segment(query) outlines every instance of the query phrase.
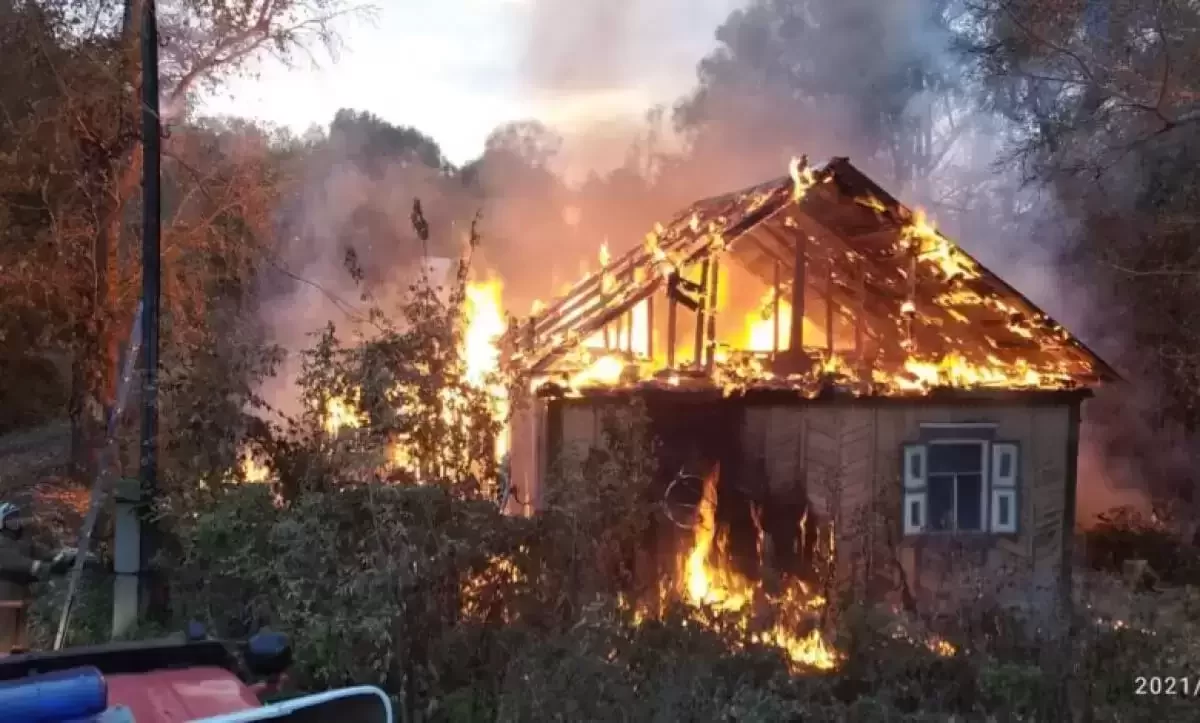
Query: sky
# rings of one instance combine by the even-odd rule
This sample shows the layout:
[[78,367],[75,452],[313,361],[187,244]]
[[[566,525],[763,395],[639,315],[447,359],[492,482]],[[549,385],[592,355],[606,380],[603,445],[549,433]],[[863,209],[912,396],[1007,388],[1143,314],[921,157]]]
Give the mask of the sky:
[[304,56],[290,68],[272,59],[263,63],[251,77],[237,79],[202,104],[200,111],[207,114],[234,114],[284,125],[301,133],[313,125],[326,125],[341,107],[370,111],[394,124],[414,126],[436,140],[450,161],[459,165],[479,155],[489,131],[507,121],[538,118],[567,133],[595,136],[638,120],[654,104],[674,101],[694,84],[697,62],[715,46],[714,30],[740,2],[734,0],[378,0],[373,19],[346,18],[338,24],[343,46],[333,58],[319,52],[313,61]]

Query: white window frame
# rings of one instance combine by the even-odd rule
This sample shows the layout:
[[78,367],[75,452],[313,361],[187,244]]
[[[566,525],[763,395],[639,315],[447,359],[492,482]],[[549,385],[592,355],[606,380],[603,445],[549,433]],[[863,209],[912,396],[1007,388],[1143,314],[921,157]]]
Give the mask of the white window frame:
[[[994,429],[996,425],[973,423],[969,424],[930,424],[922,427],[962,430],[964,434],[904,445],[902,450],[903,482],[902,528],[904,537],[951,535],[1014,534],[1018,531],[1021,514],[1019,504],[1020,446],[1012,442],[994,442],[988,439],[969,436],[971,429]],[[946,444],[971,444],[980,446],[981,461],[980,530],[959,530],[956,519],[952,530],[930,530],[928,520],[928,464],[929,450],[932,446]],[[1000,520],[1001,499],[1006,500],[1010,518],[1006,521]],[[954,483],[952,509],[957,511],[958,479]],[[1008,470],[1003,469],[1007,457]]]

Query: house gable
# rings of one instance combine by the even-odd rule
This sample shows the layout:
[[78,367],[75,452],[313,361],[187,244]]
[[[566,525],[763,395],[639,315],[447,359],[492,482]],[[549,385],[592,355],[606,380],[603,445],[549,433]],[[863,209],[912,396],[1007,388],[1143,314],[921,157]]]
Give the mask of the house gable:
[[[1012,388],[1077,388],[1117,378],[1113,369],[1025,297],[931,227],[843,158],[837,158],[815,171],[797,163],[789,176],[737,192],[699,201],[647,236],[646,241],[582,280],[545,309],[514,326],[506,341],[515,370],[530,376],[553,374],[592,337],[617,324],[631,339],[634,309],[650,307],[649,338],[640,350],[616,348],[632,359],[640,355],[653,370],[686,368],[671,357],[680,337],[692,330],[675,328],[694,319],[697,344],[690,366],[714,375],[714,326],[723,321],[712,313],[719,264],[733,262],[774,292],[776,317],[781,304],[803,313],[806,292],[823,297],[828,326],[827,349],[814,349],[801,328],[777,331],[774,352],[795,346],[823,354],[826,372],[832,357],[844,357],[841,371],[852,372],[866,388],[873,385],[894,392],[897,385],[877,382],[932,366],[959,375],[949,386]],[[656,325],[652,307],[656,296],[666,301],[670,317],[670,349],[653,351]],[[833,315],[853,320],[854,352],[834,353]],[[793,366],[790,373],[758,374],[751,384],[793,385],[811,373]]]

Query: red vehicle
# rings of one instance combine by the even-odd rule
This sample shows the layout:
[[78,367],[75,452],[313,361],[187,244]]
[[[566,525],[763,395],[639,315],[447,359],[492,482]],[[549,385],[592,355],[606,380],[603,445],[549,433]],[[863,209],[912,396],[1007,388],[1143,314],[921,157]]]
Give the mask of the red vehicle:
[[392,723],[391,701],[377,688],[363,686],[298,698],[281,703],[264,705],[261,697],[270,694],[291,661],[291,649],[283,635],[268,632],[255,635],[236,654],[234,646],[198,635],[194,629],[191,636],[147,642],[126,642],[16,655],[0,659],[0,719],[19,723],[182,723],[189,721],[228,723],[257,720]]

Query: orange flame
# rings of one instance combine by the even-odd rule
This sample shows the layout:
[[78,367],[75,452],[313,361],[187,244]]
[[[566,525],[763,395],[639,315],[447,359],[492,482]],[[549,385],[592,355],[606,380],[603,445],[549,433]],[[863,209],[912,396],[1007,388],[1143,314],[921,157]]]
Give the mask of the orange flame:
[[[795,582],[779,596],[771,597],[763,589],[761,583],[749,580],[732,566],[727,549],[727,533],[718,526],[716,516],[716,485],[720,469],[714,469],[704,480],[700,500],[697,506],[691,546],[678,557],[674,579],[667,584],[673,593],[693,607],[710,609],[732,617],[736,628],[752,642],[779,648],[796,669],[813,668],[827,670],[837,666],[840,656],[827,644],[819,628],[803,633],[784,622],[777,622],[765,629],[755,629],[753,608],[756,600],[766,601],[781,613],[779,617],[784,620],[813,615],[826,604],[822,597],[811,594],[802,582]],[[760,558],[764,551],[763,533],[756,512],[752,515],[756,528]],[[651,611],[635,609],[635,623],[647,617]]]
[[980,276],[978,266],[961,252],[955,244],[940,234],[928,220],[924,209],[918,208],[914,210],[912,219],[902,232],[900,243],[904,248],[915,248],[918,258],[927,259],[934,263],[946,278],[960,277],[964,279],[974,279]]

